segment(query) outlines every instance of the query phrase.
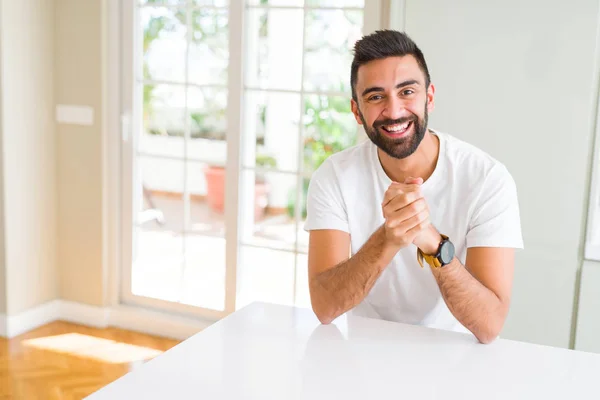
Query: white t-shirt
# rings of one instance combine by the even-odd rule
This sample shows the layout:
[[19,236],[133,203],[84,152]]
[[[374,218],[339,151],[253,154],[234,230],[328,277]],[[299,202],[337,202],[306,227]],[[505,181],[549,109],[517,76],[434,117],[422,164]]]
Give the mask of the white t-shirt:
[[[440,233],[447,235],[455,246],[457,258],[464,264],[468,247],[498,247],[523,248],[516,186],[512,177],[504,165],[479,149],[446,133],[432,131],[440,139],[439,156],[433,175],[422,184],[421,189],[429,207],[431,221]],[[381,205],[383,197],[391,182],[381,166],[377,153],[377,148],[370,140],[330,156],[313,175],[308,189],[306,230],[333,229],[351,233],[351,254],[354,255],[384,222]],[[365,299],[348,313],[355,315],[376,318],[443,329],[468,332],[449,311],[429,267],[421,269],[417,261],[415,245],[411,245],[400,250],[378,279]]]

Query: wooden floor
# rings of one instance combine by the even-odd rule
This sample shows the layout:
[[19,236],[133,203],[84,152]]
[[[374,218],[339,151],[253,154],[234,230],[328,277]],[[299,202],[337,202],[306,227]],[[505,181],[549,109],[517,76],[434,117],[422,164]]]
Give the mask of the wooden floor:
[[0,338],[0,399],[23,400],[60,400],[81,399],[130,371],[137,366],[176,345],[178,341],[146,335],[114,328],[98,329],[57,321],[12,339]]

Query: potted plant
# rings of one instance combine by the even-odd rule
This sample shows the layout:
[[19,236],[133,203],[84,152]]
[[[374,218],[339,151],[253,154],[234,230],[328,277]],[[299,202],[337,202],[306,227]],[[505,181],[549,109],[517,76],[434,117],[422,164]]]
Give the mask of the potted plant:
[[[207,201],[210,207],[216,212],[223,213],[224,209],[225,189],[225,169],[224,165],[209,165],[204,170],[207,186]],[[261,219],[264,215],[268,202],[268,196],[269,188],[264,175],[264,171],[256,171],[254,187],[254,197],[255,210],[254,214],[255,220]],[[257,153],[256,158],[256,166],[260,168],[272,168],[276,167],[276,161],[274,157],[263,153]]]

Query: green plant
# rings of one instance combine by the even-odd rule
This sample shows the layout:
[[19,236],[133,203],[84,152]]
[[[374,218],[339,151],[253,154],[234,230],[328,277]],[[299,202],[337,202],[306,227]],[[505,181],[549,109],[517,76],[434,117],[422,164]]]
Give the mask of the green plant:
[[351,112],[349,99],[342,97],[310,96],[305,101],[305,110],[304,128],[305,132],[304,151],[304,162],[305,170],[312,173],[332,154],[342,150],[356,143],[356,123]]
[[[275,158],[265,153],[257,151],[256,155],[255,162],[256,167],[265,168],[274,168],[277,166],[277,162]],[[255,175],[256,177],[255,179],[257,183],[265,183],[265,175],[264,171],[257,171]]]
[[259,166],[265,168],[275,168],[277,164],[276,159],[273,157],[269,155],[260,153],[256,153],[256,166]]
[[[204,47],[212,52],[215,57],[224,59],[228,57],[227,35],[228,25],[228,17],[209,9],[195,9],[190,12],[191,45]],[[153,15],[144,26],[143,39],[143,78],[148,81],[153,80],[148,63],[147,56],[154,42],[163,35],[175,32],[182,27],[186,27],[188,21],[186,8],[179,8],[163,12],[162,15]],[[152,84],[145,84],[143,90],[143,115],[144,125],[148,126],[155,111],[153,106],[156,86]],[[207,105],[205,109],[215,117],[222,117],[224,112],[221,106],[211,97],[206,98]],[[224,139],[224,132],[214,132],[214,127],[206,127],[197,119],[197,115],[191,115],[192,120],[201,126],[200,135],[209,131],[218,139]],[[146,0],[146,4],[164,5],[163,0]],[[183,134],[180,132],[160,132],[164,134],[177,136]],[[226,78],[227,70],[222,70],[222,79]]]
[[226,134],[224,128],[221,123],[224,117],[224,110],[214,109],[216,110],[207,110],[207,112],[194,112],[189,115],[193,123],[190,134],[191,138],[204,138],[222,140],[226,140],[225,136]]
[[[344,97],[310,96],[305,101],[305,107],[304,130],[305,134],[304,149],[304,171],[312,174],[331,155],[355,144],[357,139],[357,134],[356,122],[351,111],[349,99]],[[296,189],[294,188],[288,194],[288,201],[287,212],[290,217],[295,217]],[[301,198],[302,204],[302,217],[305,218],[307,214],[305,200],[307,195],[310,178],[304,178],[302,187],[303,191]]]
[[[303,192],[300,198],[301,206],[301,218],[304,219],[307,217],[306,199],[308,191],[310,180],[309,178],[303,178],[302,185],[302,190]],[[286,210],[289,217],[294,219],[295,215],[296,194],[297,192],[295,188],[288,192],[288,202]]]

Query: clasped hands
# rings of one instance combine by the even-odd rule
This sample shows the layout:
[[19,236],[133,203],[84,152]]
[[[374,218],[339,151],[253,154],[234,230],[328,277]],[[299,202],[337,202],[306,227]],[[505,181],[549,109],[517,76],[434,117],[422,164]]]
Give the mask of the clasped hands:
[[413,243],[426,254],[433,254],[437,252],[441,237],[439,233],[431,223],[429,209],[421,191],[422,179],[409,177],[403,183],[393,182],[385,193],[382,205],[382,209],[385,222],[383,227],[387,244],[391,245],[399,250]]

